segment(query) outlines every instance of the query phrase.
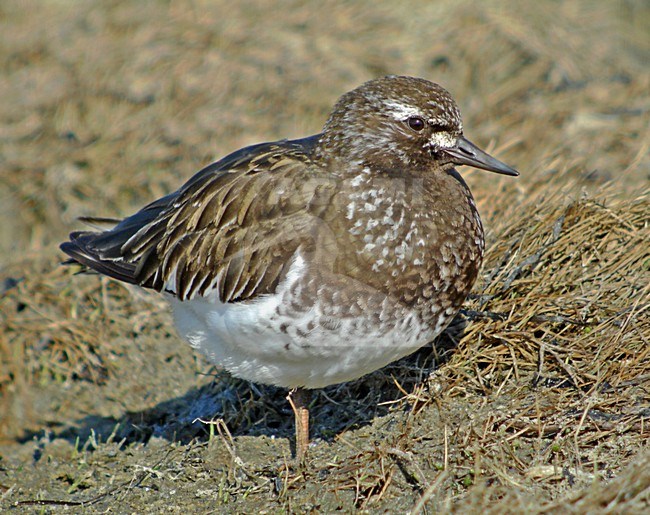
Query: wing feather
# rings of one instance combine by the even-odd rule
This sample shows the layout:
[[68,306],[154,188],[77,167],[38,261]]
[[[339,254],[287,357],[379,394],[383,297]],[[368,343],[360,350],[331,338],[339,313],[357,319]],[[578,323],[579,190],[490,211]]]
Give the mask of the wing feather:
[[283,274],[291,256],[312,237],[315,213],[310,211],[313,203],[321,207],[325,198],[335,192],[327,190],[326,181],[310,181],[320,170],[313,165],[310,155],[319,139],[317,135],[306,139],[263,144],[243,149],[201,170],[177,191],[150,204],[105,232],[75,232],[60,248],[71,257],[71,261],[122,281],[161,291],[169,291],[182,300],[217,291],[221,302],[234,302],[273,292]]

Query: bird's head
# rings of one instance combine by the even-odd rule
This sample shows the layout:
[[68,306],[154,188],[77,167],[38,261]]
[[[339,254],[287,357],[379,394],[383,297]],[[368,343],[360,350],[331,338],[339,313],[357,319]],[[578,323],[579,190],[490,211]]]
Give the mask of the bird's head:
[[501,174],[513,176],[519,175],[517,171],[483,151],[464,137],[461,116],[458,106],[449,93],[439,85],[423,79],[401,76],[388,76],[367,82],[341,97],[335,106],[324,128],[321,145],[336,152],[348,161],[381,166],[387,170],[407,170],[414,167],[420,168],[433,165],[444,170],[457,165],[467,165]]

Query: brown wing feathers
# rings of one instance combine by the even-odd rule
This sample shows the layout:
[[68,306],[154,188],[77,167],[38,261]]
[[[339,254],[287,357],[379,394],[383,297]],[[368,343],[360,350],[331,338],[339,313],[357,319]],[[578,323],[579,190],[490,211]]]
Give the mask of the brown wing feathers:
[[87,232],[75,232],[70,234],[70,241],[62,243],[59,248],[71,258],[63,263],[70,264],[78,263],[94,271],[99,273],[127,283],[137,284],[135,273],[136,265],[129,263],[104,260],[93,246],[93,242],[99,233]]
[[298,248],[305,223],[300,219],[310,201],[309,195],[281,209],[282,200],[274,194],[280,181],[289,186],[297,176],[309,176],[309,152],[318,137],[301,140],[258,145],[237,152],[199,172],[177,191],[148,205],[140,211],[118,223],[113,229],[102,232],[75,232],[70,235],[70,241],[63,243],[60,248],[76,262],[95,271],[122,281],[161,291],[170,290],[182,300],[217,288],[222,302],[234,301],[273,291],[291,254]]

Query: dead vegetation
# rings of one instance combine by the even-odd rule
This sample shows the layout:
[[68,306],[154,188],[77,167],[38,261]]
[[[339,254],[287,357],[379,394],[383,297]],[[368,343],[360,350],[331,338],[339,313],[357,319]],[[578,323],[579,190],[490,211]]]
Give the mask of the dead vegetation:
[[[648,29],[650,12],[644,2],[585,2],[412,2],[397,11],[389,2],[332,2],[326,11],[311,2],[289,2],[279,11],[276,3],[134,2],[67,4],[56,2],[4,2],[0,8],[3,76],[0,122],[0,340],[0,506],[64,506],[101,511],[226,510],[233,512],[309,512],[350,511],[530,513],[641,513],[650,510],[650,203]],[[75,276],[60,266],[56,245],[84,214],[121,215],[173,189],[204,163],[244,144],[317,132],[338,94],[383,73],[407,73],[440,81],[460,100],[468,136],[523,172],[518,181],[501,181],[480,172],[467,174],[488,231],[488,253],[482,276],[462,314],[438,344],[358,381],[327,388],[313,398],[315,444],[309,469],[301,473],[290,467],[291,417],[282,390],[247,384],[216,371],[176,340],[163,302],[102,278]]]

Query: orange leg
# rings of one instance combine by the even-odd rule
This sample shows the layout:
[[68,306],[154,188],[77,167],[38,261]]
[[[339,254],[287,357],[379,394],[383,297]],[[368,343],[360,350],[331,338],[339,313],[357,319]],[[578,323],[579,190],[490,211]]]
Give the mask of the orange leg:
[[289,392],[287,398],[293,410],[295,418],[296,439],[295,444],[296,460],[298,464],[303,464],[306,457],[309,441],[309,411],[310,391],[302,388],[295,388]]

